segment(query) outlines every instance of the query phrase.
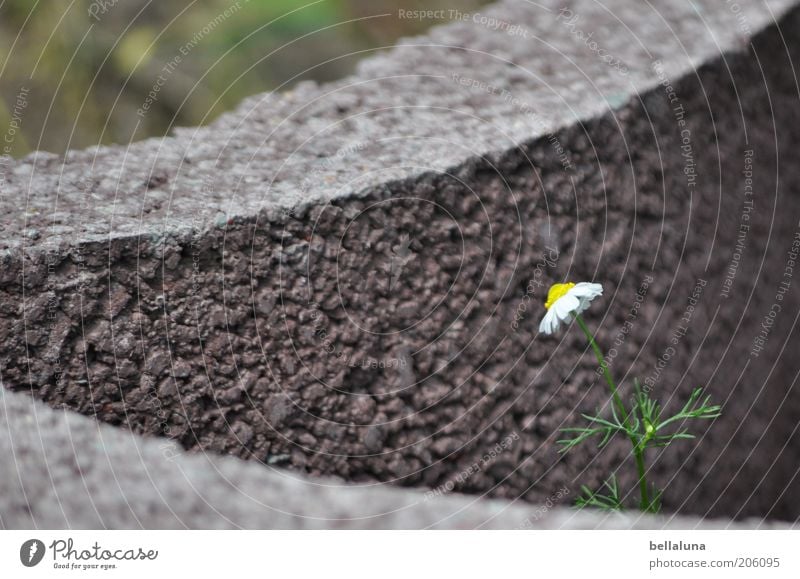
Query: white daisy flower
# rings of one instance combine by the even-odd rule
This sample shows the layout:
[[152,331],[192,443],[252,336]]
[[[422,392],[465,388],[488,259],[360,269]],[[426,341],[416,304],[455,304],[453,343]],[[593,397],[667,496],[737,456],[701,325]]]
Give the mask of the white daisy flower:
[[603,293],[602,284],[582,282],[580,283],[557,283],[550,287],[545,304],[547,311],[539,326],[539,332],[549,335],[559,330],[561,323],[569,321],[572,314],[580,314],[588,308],[591,301]]

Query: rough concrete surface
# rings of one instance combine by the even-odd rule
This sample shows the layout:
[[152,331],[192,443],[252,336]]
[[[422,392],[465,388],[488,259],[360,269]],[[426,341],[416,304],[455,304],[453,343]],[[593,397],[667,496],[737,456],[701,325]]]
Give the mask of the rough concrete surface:
[[29,399],[0,390],[0,432],[14,432],[14,437],[0,436],[0,448],[5,464],[0,482],[0,528],[178,528],[326,529],[330,528],[409,529],[432,528],[465,529],[519,528],[524,529],[662,528],[666,529],[717,528],[788,528],[785,524],[753,520],[740,523],[723,520],[704,521],[691,517],[654,517],[631,514],[611,516],[558,507],[550,509],[519,503],[457,495],[428,497],[419,492],[379,485],[353,486],[325,478],[314,479],[228,457],[185,453],[173,442],[141,437],[70,412],[53,410]]
[[[711,0],[660,5],[609,0],[571,2],[572,20],[554,3],[498,2],[484,14],[523,27],[518,35],[470,21],[444,26],[363,62],[357,75],[329,85],[301,84],[289,92],[255,96],[211,125],[131,145],[70,152],[64,159],[41,152],[13,164],[3,182],[0,290],[0,374],[6,407],[26,408],[28,395],[147,437],[88,427],[87,419],[68,415],[85,444],[44,450],[64,468],[51,483],[2,473],[16,501],[32,483],[49,506],[82,479],[81,452],[107,435],[143,457],[119,483],[112,462],[93,471],[97,487],[120,484],[92,513],[77,506],[50,524],[136,526],[136,517],[117,503],[129,488],[150,515],[141,525],[170,526],[169,509],[186,526],[303,526],[296,515],[339,509],[344,520],[419,503],[428,488],[515,500],[514,504],[446,497],[375,524],[382,526],[479,526],[501,510],[491,524],[514,526],[529,506],[598,481],[626,456],[623,444],[557,455],[556,432],[605,400],[593,359],[576,331],[549,338],[537,335],[539,304],[550,281],[566,279],[602,281],[607,293],[589,315],[617,375],[647,379],[668,407],[700,383],[724,406],[724,415],[696,440],[651,457],[668,511],[703,516],[797,520],[800,402],[795,387],[800,359],[788,354],[800,305],[797,282],[780,295],[783,314],[770,325],[763,352],[753,345],[774,306],[800,220],[795,197],[800,182],[790,152],[798,150],[798,90],[792,67],[800,49],[800,17],[793,1],[739,2],[741,14]],[[285,518],[250,508],[247,497],[224,498],[241,488],[259,488],[269,508],[294,496]],[[152,437],[168,437],[196,455],[165,461]],[[9,411],[5,456],[30,431]],[[745,239],[741,237],[747,166],[756,186]],[[12,456],[20,473],[41,468],[42,454],[21,452]],[[587,32],[623,66],[611,66],[575,32]],[[25,526],[30,506],[20,503],[3,524]],[[588,519],[555,508],[568,526]],[[144,480],[156,471],[166,499]],[[187,489],[194,476],[211,501]],[[387,488],[382,482],[422,488],[416,492]],[[215,499],[236,513],[214,515]],[[40,433],[48,436],[58,419],[49,417]],[[464,519],[447,515],[470,504]],[[338,480],[331,491],[316,480]],[[255,461],[248,466],[218,453]]]

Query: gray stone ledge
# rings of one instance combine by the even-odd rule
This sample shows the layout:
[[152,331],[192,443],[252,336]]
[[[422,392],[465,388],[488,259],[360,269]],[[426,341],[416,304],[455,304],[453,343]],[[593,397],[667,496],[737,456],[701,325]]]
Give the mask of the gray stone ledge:
[[56,411],[23,395],[0,390],[0,458],[4,466],[0,479],[0,529],[108,528],[113,529],[251,528],[256,529],[420,529],[425,528],[480,529],[687,529],[790,528],[787,524],[752,521],[701,520],[693,517],[608,516],[562,508],[542,511],[531,505],[456,495],[427,499],[423,492],[380,486],[353,486],[330,479],[309,479],[294,473],[226,457],[186,453],[170,442],[142,438],[67,411]]
[[[253,96],[208,127],[176,129],[174,136],[119,146],[70,151],[64,158],[41,152],[11,164],[0,199],[4,233],[0,250],[50,248],[128,237],[173,236],[185,240],[189,234],[260,214],[267,221],[282,212],[355,196],[407,181],[420,182],[438,173],[463,174],[479,159],[499,160],[519,145],[599,117],[636,99],[660,83],[652,62],[661,61],[666,78],[678,79],[691,74],[697,65],[747,48],[750,39],[740,25],[739,16],[754,34],[780,19],[795,2],[791,0],[742,1],[740,16],[720,7],[716,0],[660,3],[653,8],[640,2],[609,1],[604,4],[582,1],[569,4],[580,22],[570,27],[557,20],[562,2],[551,0],[537,4],[510,0],[487,7],[481,14],[521,26],[525,37],[515,37],[469,21],[436,27],[426,36],[405,40],[392,50],[363,61],[357,75],[321,87],[308,81],[287,92]],[[583,27],[591,27],[601,47],[625,64],[627,75],[604,63],[574,36]],[[508,99],[458,85],[452,75],[510,91]]]

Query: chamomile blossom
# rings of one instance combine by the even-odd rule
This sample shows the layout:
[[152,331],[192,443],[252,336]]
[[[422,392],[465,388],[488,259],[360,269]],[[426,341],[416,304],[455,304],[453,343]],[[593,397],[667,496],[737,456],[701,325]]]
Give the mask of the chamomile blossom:
[[[578,283],[557,283],[550,287],[545,304],[547,311],[539,326],[540,334],[554,334],[560,327],[562,322],[576,321],[586,338],[608,386],[612,410],[610,418],[605,412],[603,416],[581,415],[589,423],[585,426],[562,428],[565,437],[556,441],[561,447],[559,452],[565,452],[593,438],[599,439],[599,447],[604,447],[612,437],[622,433],[631,443],[636,469],[640,499],[638,508],[643,512],[656,513],[660,512],[662,491],[647,482],[646,452],[650,448],[662,448],[677,440],[694,437],[681,426],[688,419],[716,420],[721,414],[721,406],[710,404],[710,396],[702,397],[702,388],[696,388],[680,411],[669,418],[662,418],[662,406],[642,389],[638,379],[633,379],[633,393],[631,407],[626,407],[602,349],[581,315],[594,299],[602,295],[604,287],[596,283],[582,282]],[[611,511],[624,510],[624,496],[620,491],[616,477],[613,473],[597,491],[584,486],[575,504],[581,508],[589,506]],[[665,431],[664,427],[672,424],[675,431]]]
[[545,304],[547,311],[539,326],[539,331],[544,334],[553,334],[559,330],[561,323],[569,321],[572,314],[580,314],[588,308],[591,301],[603,294],[602,284],[584,282],[578,283],[557,283],[550,287]]

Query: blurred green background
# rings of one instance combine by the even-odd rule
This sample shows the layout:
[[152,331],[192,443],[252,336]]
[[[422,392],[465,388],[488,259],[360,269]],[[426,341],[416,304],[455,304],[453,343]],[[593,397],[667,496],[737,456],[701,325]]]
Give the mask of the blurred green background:
[[[455,9],[465,13],[476,10],[488,0],[325,0],[310,2],[303,0],[0,0],[0,132],[19,123],[9,152],[16,158],[38,148],[59,153],[69,148],[81,148],[100,143],[122,143],[167,133],[170,127],[206,124],[247,96],[306,79],[325,81],[343,77],[370,51],[339,59],[348,53],[390,47],[399,37],[421,33],[432,25],[447,22],[447,18],[418,19],[398,17],[399,10]],[[137,114],[162,75],[163,81],[146,114]],[[24,90],[26,107],[21,108],[19,96]]]

